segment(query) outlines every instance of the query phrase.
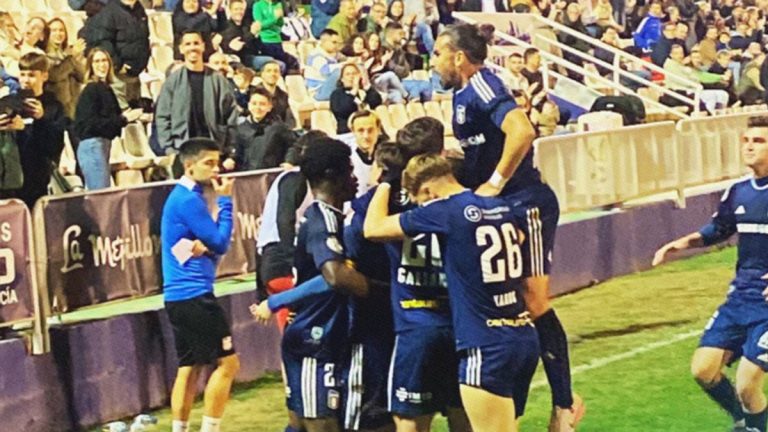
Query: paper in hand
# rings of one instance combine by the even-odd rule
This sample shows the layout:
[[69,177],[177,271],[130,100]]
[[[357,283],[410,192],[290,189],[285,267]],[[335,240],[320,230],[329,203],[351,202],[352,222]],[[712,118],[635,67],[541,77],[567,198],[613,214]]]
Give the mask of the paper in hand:
[[179,263],[182,265],[187,261],[193,256],[193,252],[192,252],[194,244],[192,240],[185,238],[181,238],[171,249],[172,253]]

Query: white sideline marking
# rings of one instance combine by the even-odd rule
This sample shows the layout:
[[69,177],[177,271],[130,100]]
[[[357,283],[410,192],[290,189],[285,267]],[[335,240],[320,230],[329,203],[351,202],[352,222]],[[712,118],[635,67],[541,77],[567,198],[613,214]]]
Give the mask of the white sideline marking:
[[[603,367],[616,362],[634,357],[647,352],[671,345],[675,343],[701,335],[701,329],[684,333],[678,334],[662,341],[653,342],[625,352],[611,356],[596,359],[584,364],[579,365],[571,369],[571,375],[575,375],[581,373],[591,370]],[[532,383],[531,388],[533,389],[548,385],[547,379],[541,379]]]

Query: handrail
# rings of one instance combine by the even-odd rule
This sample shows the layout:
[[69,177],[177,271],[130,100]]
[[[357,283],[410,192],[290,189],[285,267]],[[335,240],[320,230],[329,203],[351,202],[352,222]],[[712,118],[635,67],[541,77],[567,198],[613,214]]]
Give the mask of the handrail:
[[698,90],[703,90],[702,84],[686,77],[673,74],[651,62],[646,62],[635,56],[625,51],[616,48],[601,41],[574,30],[562,24],[555,21],[539,15],[527,14],[533,17],[537,20],[559,31],[591,44],[633,62],[641,62],[648,69],[662,74],[671,76],[678,80],[684,82],[693,89]]
[[[700,95],[703,88],[701,84],[684,77],[669,74],[668,72],[652,63],[644,61],[630,54],[548,19],[532,14],[493,14],[509,19],[514,27],[518,28],[517,19],[528,19],[533,21],[530,29],[550,27],[556,30],[564,32],[586,42],[595,47],[605,49],[614,54],[614,64],[610,65],[588,54],[579,51],[577,55],[590,61],[599,64],[613,72],[614,80],[606,86],[615,91],[640,97],[645,103],[657,102],[653,104],[657,106],[658,102],[654,101],[620,85],[619,75],[624,76],[648,86],[670,97],[684,102],[691,105],[694,112],[699,111],[699,105]],[[690,87],[694,94],[693,98],[686,97],[670,89],[634,75],[618,67],[618,58],[641,64],[652,71],[660,72],[676,79]],[[541,49],[540,53],[543,59],[572,71],[578,71],[579,67],[571,62]],[[508,34],[498,29],[495,34],[498,38],[524,48],[539,48],[534,45],[520,38]],[[532,31],[528,31],[533,38],[549,45],[553,45],[561,49],[565,46],[566,51],[573,52],[577,50],[561,43],[536,34]],[[481,13],[454,13],[454,18],[473,24],[480,23],[475,17]],[[506,24],[501,28],[507,28]],[[679,111],[673,111],[679,115]],[[537,21],[540,26],[536,26]]]
[[567,51],[593,63],[613,71],[614,78],[614,82],[617,82],[617,75],[636,81],[648,87],[659,91],[687,104],[693,105],[697,105],[694,99],[673,91],[668,91],[668,89],[653,82],[624,70],[615,63],[619,60],[617,55],[614,58],[614,64],[610,64],[596,57],[590,55],[561,42],[539,35],[535,35],[534,37]]

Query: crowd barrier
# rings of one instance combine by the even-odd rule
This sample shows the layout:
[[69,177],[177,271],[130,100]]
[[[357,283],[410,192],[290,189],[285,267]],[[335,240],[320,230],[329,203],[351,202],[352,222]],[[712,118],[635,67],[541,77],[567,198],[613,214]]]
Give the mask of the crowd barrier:
[[682,120],[678,122],[659,122],[611,130],[558,135],[537,139],[534,143],[536,150],[535,160],[545,180],[556,192],[563,213],[615,205],[631,200],[670,191],[676,191],[678,205],[685,206],[685,188],[740,177],[750,172],[742,163],[740,152],[741,137],[747,126],[748,119],[753,116],[768,115],[768,111],[761,111]]
[[0,327],[5,327],[23,323],[35,323],[38,315],[38,305],[36,280],[33,273],[34,264],[31,257],[33,257],[32,226],[29,212],[25,204],[18,200],[5,200],[0,202]]

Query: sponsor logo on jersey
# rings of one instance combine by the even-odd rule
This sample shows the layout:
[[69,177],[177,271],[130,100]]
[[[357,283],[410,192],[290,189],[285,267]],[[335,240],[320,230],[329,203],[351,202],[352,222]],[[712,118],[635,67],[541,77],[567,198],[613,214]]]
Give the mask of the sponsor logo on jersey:
[[458,105],[456,109],[456,120],[459,125],[461,125],[465,124],[466,120],[466,107],[462,105]]
[[482,214],[481,210],[477,207],[473,205],[470,205],[464,208],[464,215],[467,220],[471,222],[479,222],[482,218]]
[[420,404],[427,401],[431,400],[433,396],[431,392],[426,392],[422,393],[416,392],[411,392],[404,388],[400,386],[395,392],[395,397],[401,402],[407,402],[415,404]]

